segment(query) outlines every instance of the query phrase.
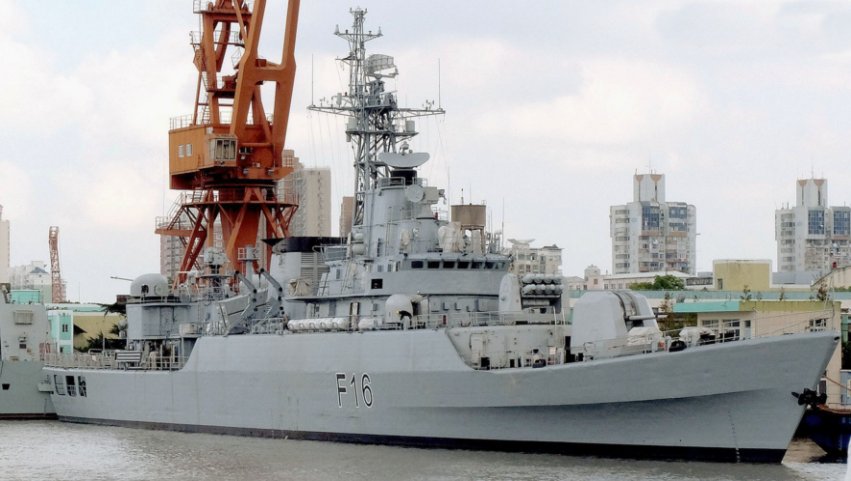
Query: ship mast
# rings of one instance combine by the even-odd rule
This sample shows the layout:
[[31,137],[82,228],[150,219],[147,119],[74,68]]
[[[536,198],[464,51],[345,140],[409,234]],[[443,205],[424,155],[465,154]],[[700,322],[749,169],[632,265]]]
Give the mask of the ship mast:
[[366,55],[365,43],[383,36],[382,32],[364,31],[364,21],[367,9],[349,9],[354,18],[353,27],[341,32],[338,25],[334,34],[350,43],[348,56],[337,59],[349,67],[350,78],[348,92],[338,93],[329,100],[321,99],[318,105],[313,104],[307,107],[311,110],[349,117],[346,130],[347,140],[353,144],[355,173],[353,217],[353,226],[364,225],[364,209],[366,194],[377,187],[379,180],[390,176],[390,168],[379,160],[379,152],[397,152],[397,148],[403,149],[404,143],[396,147],[400,143],[417,135],[412,118],[443,114],[444,110],[440,107],[434,108],[433,102],[427,101],[423,107],[418,109],[398,107],[395,92],[386,90],[384,78],[396,78],[398,71],[391,56],[379,54]]

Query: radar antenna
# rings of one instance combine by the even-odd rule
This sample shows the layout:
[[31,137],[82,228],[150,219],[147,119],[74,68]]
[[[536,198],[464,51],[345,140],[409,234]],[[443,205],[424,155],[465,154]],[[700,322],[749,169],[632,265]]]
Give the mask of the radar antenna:
[[346,130],[347,140],[354,143],[355,163],[354,207],[352,219],[353,227],[364,223],[364,204],[366,193],[375,189],[381,178],[389,177],[391,167],[380,158],[379,153],[397,152],[397,143],[410,139],[417,134],[412,118],[445,114],[444,110],[427,101],[423,107],[418,109],[398,107],[396,92],[386,90],[384,78],[395,78],[399,73],[392,56],[380,54],[366,55],[365,43],[383,36],[382,32],[364,31],[364,20],[367,10],[357,8],[349,10],[355,19],[350,30],[340,31],[339,25],[333,33],[349,43],[349,54],[337,60],[349,66],[349,91],[334,95],[330,100],[321,99],[318,105],[314,104],[307,107],[311,110],[349,117]]

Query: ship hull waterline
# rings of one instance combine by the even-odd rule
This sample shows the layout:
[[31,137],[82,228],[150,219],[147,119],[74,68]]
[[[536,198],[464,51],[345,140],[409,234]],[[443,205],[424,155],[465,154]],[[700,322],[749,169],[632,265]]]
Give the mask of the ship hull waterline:
[[452,330],[439,330],[212,337],[200,339],[185,367],[178,371],[133,371],[45,368],[51,376],[83,376],[87,396],[51,395],[60,419],[66,421],[187,431],[317,440],[630,457],[653,457],[759,462],[780,462],[804,411],[790,392],[814,386],[836,345],[835,333],[818,333],[757,339],[692,348],[676,353],[665,352],[543,367],[486,371],[470,369],[460,358],[450,340]]
[[0,361],[0,420],[16,420],[57,419],[49,394],[39,390],[39,382],[44,376],[42,371],[43,363],[36,361],[5,361]]

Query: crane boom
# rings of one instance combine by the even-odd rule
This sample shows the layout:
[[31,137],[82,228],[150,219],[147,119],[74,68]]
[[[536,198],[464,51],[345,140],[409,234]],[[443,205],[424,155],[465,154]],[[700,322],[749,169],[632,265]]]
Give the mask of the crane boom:
[[51,287],[52,291],[51,300],[54,303],[62,303],[66,301],[65,297],[64,286],[61,276],[59,256],[59,226],[51,226],[49,229],[49,246],[51,265]]
[[[198,258],[205,247],[215,245],[213,230],[220,224],[223,247],[232,271],[240,259],[239,252],[257,249],[259,231],[267,238],[282,238],[288,235],[289,223],[297,207],[296,195],[277,193],[277,182],[294,170],[294,156],[284,149],[296,67],[294,52],[300,0],[289,0],[281,61],[275,63],[259,56],[258,50],[267,0],[215,0],[195,2],[195,11],[200,17],[202,30],[191,34],[195,65],[198,70],[195,107],[193,114],[173,119],[169,133],[170,184],[172,188],[192,191],[170,222],[156,229],[159,234],[186,236],[186,250],[179,269],[184,273],[196,267]],[[266,113],[261,94],[264,84],[272,84],[275,90],[271,115]],[[181,219],[191,219],[191,230],[181,226]],[[227,57],[234,61],[232,73],[225,66]],[[270,252],[266,246],[266,263]],[[183,281],[185,274],[174,281]]]

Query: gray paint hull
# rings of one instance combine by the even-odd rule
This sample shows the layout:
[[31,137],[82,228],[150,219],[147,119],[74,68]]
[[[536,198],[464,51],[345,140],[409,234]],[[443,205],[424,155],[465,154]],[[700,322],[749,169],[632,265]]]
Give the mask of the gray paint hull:
[[836,345],[835,334],[818,333],[758,339],[694,348],[676,353],[667,352],[545,367],[486,371],[473,370],[462,362],[444,330],[202,337],[184,369],[174,372],[97,370],[45,368],[52,375],[85,377],[87,396],[52,395],[59,417],[65,420],[194,431],[384,443],[591,453],[609,455],[720,458],[730,460],[780,461],[804,410],[790,393],[815,385]]
[[56,417],[52,402],[49,393],[40,391],[37,386],[44,376],[42,370],[43,366],[42,362],[28,361],[0,361],[0,419],[25,419],[52,418]]

